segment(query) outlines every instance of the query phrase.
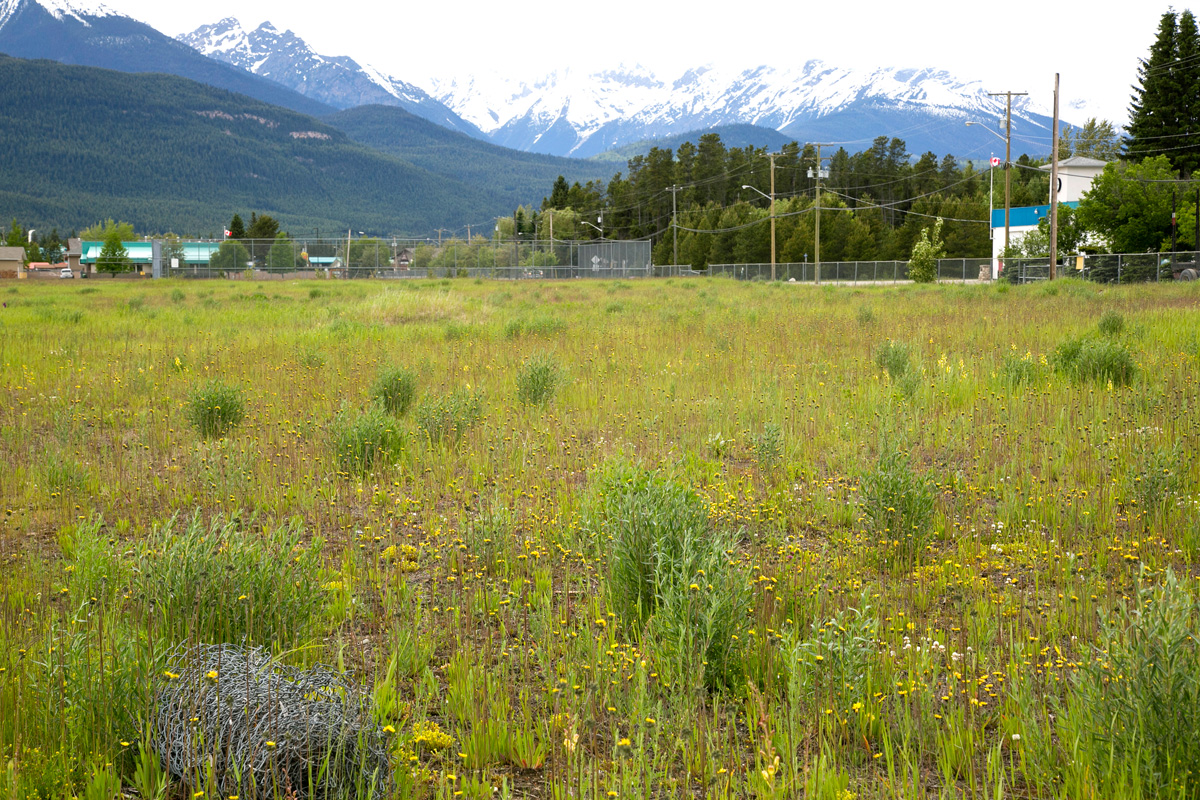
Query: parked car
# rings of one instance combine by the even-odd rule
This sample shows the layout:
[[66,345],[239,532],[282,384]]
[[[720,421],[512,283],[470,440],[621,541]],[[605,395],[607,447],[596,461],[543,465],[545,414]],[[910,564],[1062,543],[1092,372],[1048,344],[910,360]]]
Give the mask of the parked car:
[[65,267],[60,270],[60,279],[71,279],[75,277],[70,267]]

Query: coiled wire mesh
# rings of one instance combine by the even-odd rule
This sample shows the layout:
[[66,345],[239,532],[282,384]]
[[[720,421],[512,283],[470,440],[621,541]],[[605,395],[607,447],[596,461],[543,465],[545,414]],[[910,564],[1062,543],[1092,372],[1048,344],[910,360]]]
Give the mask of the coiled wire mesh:
[[320,798],[385,797],[391,790],[391,772],[386,734],[371,718],[368,699],[340,673],[320,665],[304,671],[278,663],[264,648],[222,644],[181,645],[168,654],[166,670],[158,677],[150,742],[170,773],[188,783],[218,790],[223,797],[237,795],[244,800],[290,796]]

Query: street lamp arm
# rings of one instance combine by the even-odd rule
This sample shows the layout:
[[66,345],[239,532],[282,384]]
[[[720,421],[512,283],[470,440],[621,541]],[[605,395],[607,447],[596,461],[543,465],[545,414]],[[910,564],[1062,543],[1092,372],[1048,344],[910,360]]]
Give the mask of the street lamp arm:
[[766,199],[773,202],[774,198],[772,196],[765,193],[753,186],[749,185],[742,185],[741,188],[744,189],[748,189],[754,191]]
[[990,133],[1003,141],[1007,141],[1005,136],[993,130],[980,122],[972,121],[966,121],[965,126],[977,126]]

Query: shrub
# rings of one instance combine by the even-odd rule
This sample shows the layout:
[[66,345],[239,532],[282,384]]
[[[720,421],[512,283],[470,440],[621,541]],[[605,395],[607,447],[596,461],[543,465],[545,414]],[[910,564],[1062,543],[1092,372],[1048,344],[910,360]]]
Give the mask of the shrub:
[[516,374],[517,397],[520,402],[529,405],[546,405],[551,401],[562,378],[562,371],[556,359],[552,355],[536,355],[524,363]]
[[733,566],[728,555],[737,543],[735,533],[713,530],[701,498],[685,487],[638,467],[620,465],[606,469],[599,479],[592,522],[610,533],[612,541],[607,567],[607,590],[614,611],[628,624],[648,630],[659,669],[672,680],[700,680],[710,687],[736,684],[743,670],[738,634],[742,631],[751,599],[746,577]]
[[1137,373],[1137,365],[1127,347],[1119,342],[1105,339],[1069,338],[1060,344],[1055,350],[1052,361],[1056,370],[1076,381],[1111,381],[1115,387],[1130,384]]
[[401,416],[406,413],[411,404],[416,392],[416,373],[410,369],[399,367],[389,367],[380,372],[373,386],[372,396],[380,401],[389,413]]
[[239,424],[245,418],[245,403],[240,389],[226,384],[218,379],[213,379],[193,391],[187,400],[187,414],[189,420],[203,438],[208,439],[222,437]]
[[1200,781],[1195,769],[1200,762],[1200,738],[1193,733],[1200,729],[1200,603],[1168,568],[1162,585],[1142,588],[1135,603],[1122,604],[1104,626],[1101,649],[1084,661],[1075,681],[1077,709],[1082,713],[1091,763],[1108,767],[1110,774],[1097,776],[1111,788],[1139,779],[1146,797],[1197,797]]
[[753,443],[755,458],[760,468],[764,470],[770,470],[778,465],[783,454],[784,439],[782,429],[778,424],[772,422],[764,425],[763,430],[753,438]]
[[1183,489],[1184,458],[1180,443],[1170,447],[1151,448],[1147,446],[1135,447],[1130,467],[1125,476],[1124,488],[1126,498],[1132,500],[1137,507],[1143,510],[1160,510]]
[[924,547],[929,537],[929,530],[934,508],[934,495],[927,479],[917,474],[912,468],[906,454],[886,444],[876,465],[860,477],[860,500],[863,514],[872,530],[878,535],[893,542],[898,556],[911,562]]
[[480,393],[465,389],[459,389],[447,395],[427,398],[418,408],[416,412],[417,425],[426,435],[431,442],[457,441],[463,433],[478,422],[483,416],[482,397]]
[[394,463],[404,448],[405,437],[395,418],[378,406],[373,405],[350,419],[344,412],[334,423],[334,449],[339,468],[348,473],[357,475],[369,472],[378,465]]
[[1111,309],[1104,312],[1100,318],[1097,327],[1101,334],[1111,337],[1116,336],[1123,332],[1125,328],[1125,321],[1122,314]]
[[875,362],[879,369],[886,372],[893,381],[898,381],[906,375],[911,367],[910,358],[910,348],[906,343],[889,340],[878,347],[875,353]]
[[908,267],[908,277],[916,283],[929,283],[935,281],[937,277],[938,261],[944,254],[944,247],[940,238],[942,226],[942,221],[939,217],[931,228],[927,228],[922,230],[913,246]]

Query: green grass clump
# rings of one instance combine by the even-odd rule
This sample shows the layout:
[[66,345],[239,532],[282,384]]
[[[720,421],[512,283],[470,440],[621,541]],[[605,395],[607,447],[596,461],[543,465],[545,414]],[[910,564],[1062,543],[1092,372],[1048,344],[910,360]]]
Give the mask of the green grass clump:
[[402,417],[408,410],[415,396],[417,381],[416,373],[410,369],[402,367],[387,367],[380,372],[372,388],[372,396],[381,402],[386,410],[390,413]]
[[478,392],[463,388],[444,395],[427,397],[418,407],[415,413],[418,428],[423,431],[431,442],[457,441],[465,432],[479,422],[483,416],[483,404],[482,395]]
[[134,586],[136,595],[160,621],[166,639],[172,643],[188,640],[209,642],[302,643],[315,634],[325,596],[319,589],[321,539],[302,542],[303,529],[298,521],[252,530],[235,521],[216,518],[207,523],[197,514],[185,520],[175,517],[156,527],[138,548],[134,563]]
[[1102,382],[1111,381],[1115,387],[1130,384],[1137,375],[1138,369],[1131,353],[1122,342],[1106,339],[1082,338],[1068,338],[1057,347],[1053,355],[1052,363],[1057,371],[1078,382],[1097,381]]
[[541,354],[533,357],[524,363],[516,374],[517,398],[522,404],[546,406],[553,398],[558,386],[561,382],[563,371],[557,360],[551,355]]
[[1014,351],[1005,355],[998,371],[998,375],[1003,382],[1014,388],[1023,384],[1032,384],[1041,379],[1045,370],[1029,351],[1024,356],[1018,356]]
[[1122,603],[1105,625],[1102,635],[1103,650],[1085,661],[1076,681],[1077,724],[1083,726],[1087,761],[1097,766],[1097,778],[1110,789],[1140,783],[1145,797],[1200,797],[1200,738],[1192,734],[1200,728],[1200,603],[1170,569],[1161,585],[1142,587],[1135,602]]
[[372,405],[365,410],[352,416],[344,412],[334,423],[334,449],[339,469],[353,475],[365,474],[382,465],[395,463],[404,449],[406,437],[395,418],[378,405]]
[[245,414],[245,401],[241,390],[214,378],[192,391],[187,400],[187,415],[189,421],[204,439],[221,438],[243,421]]
[[913,469],[906,453],[886,444],[874,467],[865,471],[860,477],[860,498],[862,513],[875,534],[889,541],[902,563],[911,563],[924,548],[930,537],[930,529],[934,508],[934,495],[928,480]]
[[906,343],[889,340],[876,349],[874,358],[876,366],[881,370],[887,373],[893,382],[901,380],[910,371],[911,365],[910,347]]
[[1123,315],[1115,310],[1109,309],[1102,314],[1098,322],[1097,327],[1100,333],[1105,336],[1112,337],[1121,334],[1125,329],[1125,320]]
[[736,546],[737,534],[713,528],[702,500],[690,488],[638,467],[619,465],[607,468],[598,481],[593,521],[604,527],[613,538],[607,565],[607,587],[611,605],[624,623],[648,630],[660,670],[674,680],[692,681],[711,687],[736,685],[743,672],[740,638],[750,601],[749,585],[744,575],[731,565],[728,554]]

